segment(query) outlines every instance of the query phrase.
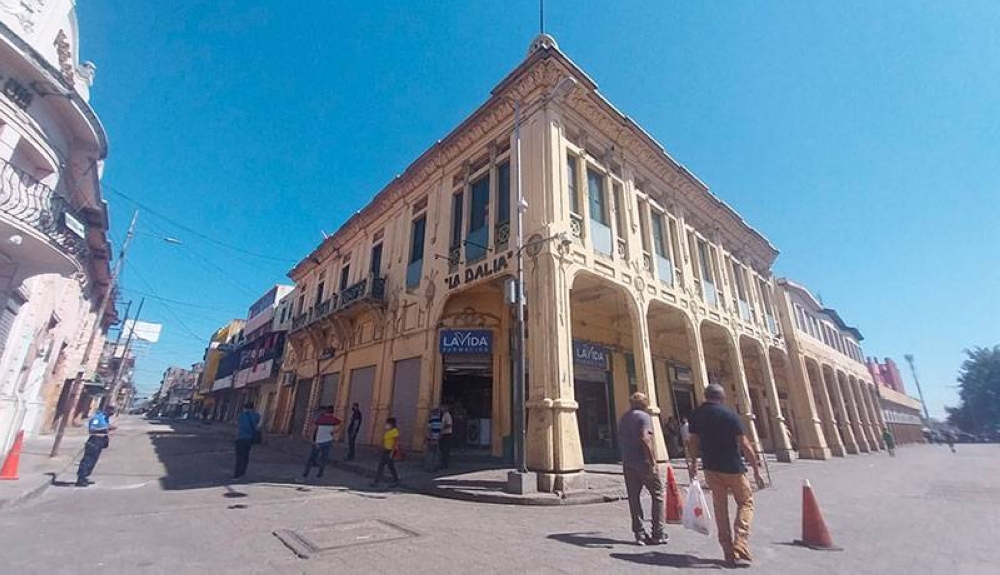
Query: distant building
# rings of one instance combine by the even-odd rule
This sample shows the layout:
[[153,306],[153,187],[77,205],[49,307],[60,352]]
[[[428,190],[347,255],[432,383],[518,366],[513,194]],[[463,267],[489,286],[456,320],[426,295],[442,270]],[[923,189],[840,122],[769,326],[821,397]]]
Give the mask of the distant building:
[[876,384],[889,388],[897,392],[905,394],[906,392],[903,380],[896,364],[891,358],[885,358],[884,363],[880,363],[876,358],[871,357],[867,359],[867,366]]

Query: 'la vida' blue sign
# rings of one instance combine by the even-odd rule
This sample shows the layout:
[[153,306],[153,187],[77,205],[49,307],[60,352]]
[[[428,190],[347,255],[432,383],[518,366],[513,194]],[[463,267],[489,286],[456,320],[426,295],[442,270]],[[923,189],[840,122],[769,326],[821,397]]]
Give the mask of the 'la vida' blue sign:
[[573,340],[573,345],[574,363],[581,365],[603,369],[607,369],[608,365],[608,351],[605,347],[585,341],[577,340]]
[[490,354],[492,350],[492,343],[493,335],[491,330],[441,330],[439,338],[440,350],[441,354]]

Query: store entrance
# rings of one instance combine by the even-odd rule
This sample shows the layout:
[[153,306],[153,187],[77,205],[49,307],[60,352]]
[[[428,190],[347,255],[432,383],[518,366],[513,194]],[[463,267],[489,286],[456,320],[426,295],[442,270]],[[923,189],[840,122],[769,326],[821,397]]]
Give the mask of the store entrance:
[[453,418],[454,444],[455,448],[476,449],[489,449],[491,445],[492,427],[493,383],[492,354],[442,354],[444,364],[441,396],[443,404],[448,404]]
[[610,385],[609,372],[602,370],[577,366],[574,380],[575,398],[579,406],[577,414],[580,438],[585,461],[589,462],[604,461],[613,461],[617,459],[615,428],[612,417],[612,400],[610,396]]

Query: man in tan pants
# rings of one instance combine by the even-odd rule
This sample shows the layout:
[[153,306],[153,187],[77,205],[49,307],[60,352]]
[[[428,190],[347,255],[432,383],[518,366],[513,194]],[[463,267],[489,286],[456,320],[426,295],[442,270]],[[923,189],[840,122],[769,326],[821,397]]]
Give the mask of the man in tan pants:
[[[707,485],[712,494],[719,540],[727,563],[731,566],[749,566],[753,559],[749,549],[749,536],[754,507],[753,490],[746,476],[747,469],[740,455],[740,450],[752,468],[758,488],[764,488],[764,481],[760,473],[757,457],[745,435],[740,420],[734,411],[723,404],[725,397],[725,390],[719,384],[710,384],[705,391],[706,401],[691,414],[689,425],[688,468],[692,483],[697,480],[698,469],[697,460],[701,453]],[[737,514],[731,531],[729,523],[728,496],[731,492],[737,504]]]

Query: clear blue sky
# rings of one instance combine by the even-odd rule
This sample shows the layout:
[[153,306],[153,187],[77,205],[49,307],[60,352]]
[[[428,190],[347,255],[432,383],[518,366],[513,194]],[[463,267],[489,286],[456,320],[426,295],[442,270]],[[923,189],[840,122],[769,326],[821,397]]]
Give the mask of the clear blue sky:
[[[610,100],[639,122],[782,251],[775,270],[809,286],[864,332],[866,353],[901,360],[904,353],[914,353],[933,416],[956,397],[952,386],[965,347],[1000,343],[1000,39],[1000,4],[994,1],[802,2],[615,2],[548,0],[547,27],[565,52],[593,77]],[[495,84],[522,59],[537,30],[537,2],[298,2],[280,5],[264,1],[116,2],[93,0],[78,5],[83,57],[99,65],[92,100],[110,135],[111,150],[104,177],[116,242],[122,239],[132,206],[117,191],[206,236],[285,261],[258,258],[219,246],[146,211],[123,280],[131,298],[150,292],[185,304],[147,300],[146,318],[165,323],[163,340],[141,364],[139,384],[147,390],[155,387],[165,366],[199,361],[207,335],[230,317],[236,317],[321,239],[321,230],[333,231],[388,181],[481,103]],[[154,239],[156,234],[180,238],[185,246],[172,246]]]

